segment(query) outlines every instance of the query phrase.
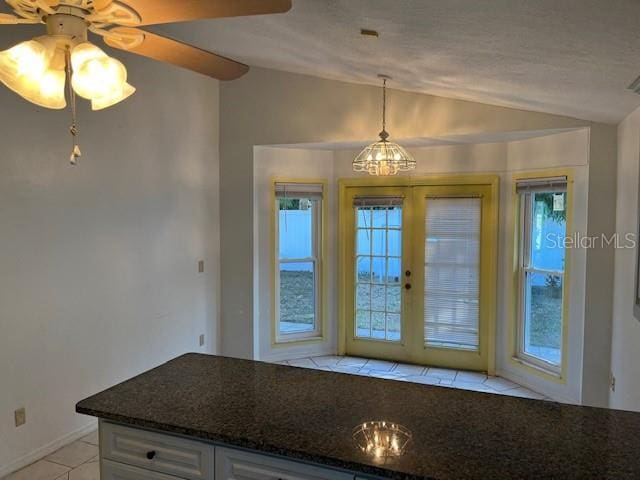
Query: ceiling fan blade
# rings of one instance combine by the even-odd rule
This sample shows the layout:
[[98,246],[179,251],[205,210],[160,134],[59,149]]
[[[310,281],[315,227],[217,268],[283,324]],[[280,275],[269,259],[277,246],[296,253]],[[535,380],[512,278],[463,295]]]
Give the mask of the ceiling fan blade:
[[292,6],[291,0],[120,0],[125,4],[135,10],[140,16],[142,20],[141,25],[150,25],[180,22],[202,19],[211,19],[218,18],[283,13],[289,11]]
[[[190,45],[165,37],[139,29],[123,27],[117,27],[109,31],[109,36],[104,37],[105,42],[112,47],[117,48],[194,71],[220,80],[235,80],[249,71],[248,66],[232,60]],[[144,36],[142,43],[128,47],[114,38],[121,34],[124,38],[134,38],[140,35]]]

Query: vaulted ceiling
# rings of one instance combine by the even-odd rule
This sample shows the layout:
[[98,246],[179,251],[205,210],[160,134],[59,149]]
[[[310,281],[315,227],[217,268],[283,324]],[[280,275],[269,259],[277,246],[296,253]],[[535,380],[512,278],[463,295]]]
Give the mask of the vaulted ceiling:
[[[377,73],[385,73],[393,77],[391,87],[499,105],[559,114],[590,120],[617,123],[640,104],[640,97],[625,89],[640,73],[640,0],[293,0],[293,9],[284,15],[203,21],[161,27],[163,32],[249,64],[347,81],[378,84]],[[361,36],[360,28],[378,30],[379,38]]]

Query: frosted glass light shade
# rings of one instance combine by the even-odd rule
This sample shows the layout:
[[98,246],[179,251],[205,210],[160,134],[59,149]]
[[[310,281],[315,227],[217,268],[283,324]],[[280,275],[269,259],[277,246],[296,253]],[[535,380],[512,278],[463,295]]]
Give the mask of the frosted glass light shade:
[[92,110],[96,111],[108,108],[126,99],[135,93],[136,89],[126,82],[122,87],[122,88],[115,92],[111,96],[107,96],[100,98],[91,100]]
[[356,172],[366,172],[374,176],[390,176],[397,175],[399,172],[413,170],[416,168],[416,161],[403,147],[395,143],[385,140],[381,140],[366,147],[356,158],[353,162],[353,170]]
[[127,78],[127,71],[123,64],[116,59],[108,56],[99,48],[86,42],[75,47],[71,57],[73,69],[72,84],[74,91],[82,97],[91,100],[116,97],[122,94]]
[[44,37],[24,42],[0,53],[0,81],[13,91],[27,100],[42,107],[54,109],[61,109],[66,107],[66,102],[64,94],[65,78],[64,72],[50,68],[56,49],[55,41]]

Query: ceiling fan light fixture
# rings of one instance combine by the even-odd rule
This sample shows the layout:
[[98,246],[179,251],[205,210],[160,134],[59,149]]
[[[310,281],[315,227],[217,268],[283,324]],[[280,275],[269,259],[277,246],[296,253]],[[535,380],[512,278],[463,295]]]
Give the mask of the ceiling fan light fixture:
[[87,42],[83,42],[74,48],[71,55],[71,61],[73,69],[72,84],[74,91],[80,96],[91,101],[105,98],[115,98],[122,96],[127,77],[127,71],[124,65],[117,59],[107,56],[101,49]]
[[127,99],[136,92],[136,88],[126,82],[120,89],[116,91],[111,95],[91,100],[92,110],[97,111],[105,109],[115,105]]
[[27,100],[39,106],[54,109],[65,109],[66,103],[64,92],[65,76],[64,71],[53,68],[53,62],[56,52],[56,42],[54,38],[48,37],[39,37],[39,38],[23,42],[7,50],[0,53],[0,81],[10,89]]

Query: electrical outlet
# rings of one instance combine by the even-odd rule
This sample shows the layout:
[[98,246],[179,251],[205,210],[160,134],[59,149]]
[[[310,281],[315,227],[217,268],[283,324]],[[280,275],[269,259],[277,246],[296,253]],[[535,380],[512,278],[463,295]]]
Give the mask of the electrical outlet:
[[198,263],[198,273],[204,273],[204,260],[200,260]]
[[15,410],[14,414],[15,426],[19,427],[25,424],[26,422],[26,408],[22,407],[16,410]]
[[616,384],[616,379],[613,373],[610,373],[610,379],[609,377],[611,391],[614,392],[615,392]]
[[203,334],[202,333],[199,337],[199,346],[201,346],[201,347],[205,345],[205,335]]

